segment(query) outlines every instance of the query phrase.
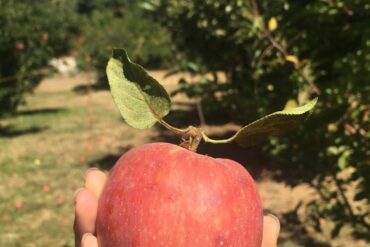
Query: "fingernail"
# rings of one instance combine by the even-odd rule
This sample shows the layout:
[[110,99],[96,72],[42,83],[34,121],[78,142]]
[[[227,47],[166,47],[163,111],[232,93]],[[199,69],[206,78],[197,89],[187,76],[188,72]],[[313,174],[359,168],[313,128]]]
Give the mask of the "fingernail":
[[280,221],[275,215],[268,213],[270,214],[266,214],[269,216],[273,218],[276,223],[280,226]]
[[95,241],[95,237],[90,233],[85,233],[82,238],[81,243],[82,247],[89,246],[93,246],[93,245]]
[[98,168],[94,167],[87,169],[85,173],[85,178],[86,176],[89,172],[96,170],[100,170]]
[[266,215],[270,217],[275,221],[277,229],[277,232],[276,230],[277,235],[279,235],[280,229],[280,220],[274,215],[269,213],[269,214]]
[[74,196],[72,197],[76,198],[77,194],[83,189],[85,188],[79,188],[74,192]]

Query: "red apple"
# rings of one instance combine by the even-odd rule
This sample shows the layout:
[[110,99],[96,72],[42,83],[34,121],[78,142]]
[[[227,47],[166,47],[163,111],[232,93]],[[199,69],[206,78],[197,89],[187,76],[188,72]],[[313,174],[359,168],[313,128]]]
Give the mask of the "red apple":
[[99,247],[156,247],[160,246],[171,247],[207,247],[222,246],[245,247],[260,247],[262,236],[262,212],[260,199],[254,181],[247,171],[238,163],[231,160],[214,158],[192,152],[175,145],[164,143],[154,143],[140,146],[131,150],[121,157],[112,170],[99,201],[99,205],[96,226]]
[[20,42],[17,42],[15,46],[16,50],[21,51],[25,49],[25,47],[24,43]]

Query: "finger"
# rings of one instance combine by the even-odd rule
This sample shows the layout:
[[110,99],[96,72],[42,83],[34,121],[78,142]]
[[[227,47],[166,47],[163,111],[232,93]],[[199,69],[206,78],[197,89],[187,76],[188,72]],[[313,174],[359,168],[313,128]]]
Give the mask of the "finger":
[[83,235],[81,242],[81,247],[98,247],[98,242],[96,237],[89,233],[87,233]]
[[273,215],[269,214],[269,215],[264,216],[263,223],[263,238],[261,247],[275,247],[277,246],[277,242],[280,230],[280,223],[277,217]]
[[85,188],[91,191],[98,199],[104,187],[107,177],[107,175],[103,172],[95,168],[94,168],[87,170],[87,171],[85,175]]
[[76,194],[75,199],[75,220],[74,225],[76,245],[77,247],[81,241],[81,239],[83,234],[88,233],[94,234],[95,230],[95,224],[98,206],[98,200],[96,196],[92,192],[85,188],[83,188]]

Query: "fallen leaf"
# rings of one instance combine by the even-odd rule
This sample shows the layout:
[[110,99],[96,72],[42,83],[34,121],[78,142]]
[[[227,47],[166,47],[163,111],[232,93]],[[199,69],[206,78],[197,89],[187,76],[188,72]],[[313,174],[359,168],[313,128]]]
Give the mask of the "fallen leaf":
[[41,163],[40,159],[35,159],[34,161],[34,165],[39,166]]
[[94,149],[94,148],[93,144],[89,143],[88,145],[87,143],[86,150],[87,154],[91,155],[93,153]]
[[15,208],[20,209],[24,207],[24,203],[21,201],[16,201],[15,204]]
[[60,196],[57,196],[55,200],[56,204],[59,205],[63,204],[65,201],[64,197]]
[[42,191],[43,189],[43,193],[44,191],[46,193],[50,191],[50,189],[49,185],[45,184],[43,187]]
[[84,155],[81,155],[79,158],[80,163],[84,163],[85,161],[86,160]]

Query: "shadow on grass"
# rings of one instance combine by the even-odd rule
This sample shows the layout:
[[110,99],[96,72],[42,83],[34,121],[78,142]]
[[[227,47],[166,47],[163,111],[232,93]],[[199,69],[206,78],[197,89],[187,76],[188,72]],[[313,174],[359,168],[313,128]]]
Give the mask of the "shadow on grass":
[[[42,126],[34,126],[26,128],[20,128],[15,125],[6,125],[2,126],[0,122],[0,137],[7,137],[9,138],[16,137],[29,134],[35,134],[44,131],[48,129],[48,127]],[[30,117],[38,115],[42,116],[45,115],[49,115],[56,114],[67,111],[66,109],[62,108],[45,108],[43,109],[21,110],[16,111],[16,112],[9,116],[10,117]]]
[[123,147],[120,149],[120,152],[113,154],[108,154],[104,156],[94,160],[90,161],[88,164],[89,167],[96,167],[102,170],[109,171],[114,165],[121,156],[121,155],[125,153],[133,147],[132,145],[128,145]]
[[[83,94],[87,94],[88,90],[89,90],[89,86],[87,85],[80,85],[78,86],[77,86],[72,89],[75,93],[83,95]],[[95,83],[91,85],[91,90],[94,91],[105,90],[109,90],[109,86],[107,84],[99,83]]]
[[279,219],[281,223],[282,232],[287,232],[290,234],[282,234],[279,238],[279,244],[283,244],[285,242],[294,242],[302,246],[328,247],[332,245],[329,243],[323,242],[316,239],[312,237],[306,229],[303,222],[299,218],[297,212],[299,205],[295,209],[279,216]]
[[18,111],[13,115],[18,116],[26,116],[39,115],[50,114],[54,114],[64,112],[67,110],[63,108],[44,108],[46,109],[42,109],[24,110],[20,110]]
[[15,128],[11,126],[7,126],[5,127],[0,127],[0,137],[2,137],[11,138],[29,134],[35,134],[43,131],[49,128],[45,127],[33,127],[22,129],[15,129]]

